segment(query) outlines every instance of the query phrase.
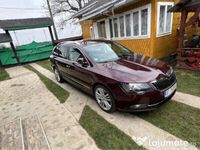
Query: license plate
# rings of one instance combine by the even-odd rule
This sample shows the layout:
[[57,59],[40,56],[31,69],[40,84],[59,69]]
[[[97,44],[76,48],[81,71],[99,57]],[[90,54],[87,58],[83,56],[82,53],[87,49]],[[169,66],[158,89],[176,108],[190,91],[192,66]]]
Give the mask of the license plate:
[[176,89],[177,88],[177,84],[178,83],[174,84],[171,88],[164,92],[164,97],[166,98],[170,96]]

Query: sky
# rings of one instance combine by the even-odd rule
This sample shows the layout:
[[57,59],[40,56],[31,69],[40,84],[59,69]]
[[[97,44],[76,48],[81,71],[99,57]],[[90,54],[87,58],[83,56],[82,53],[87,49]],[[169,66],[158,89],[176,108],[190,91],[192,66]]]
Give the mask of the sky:
[[[48,10],[47,10],[43,7],[46,3],[46,0],[0,0],[0,20],[9,19],[33,18],[41,17],[45,17],[49,16]],[[40,42],[47,41],[51,41],[49,33],[47,28],[39,28],[41,29],[21,30],[13,32],[10,32],[16,46],[30,43],[33,41]],[[59,27],[59,21],[61,18],[66,16],[59,16],[55,17],[54,18],[55,22],[57,31],[58,32],[58,36],[60,39],[69,37],[81,35],[82,32],[79,24],[74,24],[68,23],[68,24],[64,26],[64,28]],[[4,31],[0,29],[0,33],[4,33]],[[19,9],[21,8],[27,8],[25,9]],[[35,8],[33,9],[27,9],[29,8]]]

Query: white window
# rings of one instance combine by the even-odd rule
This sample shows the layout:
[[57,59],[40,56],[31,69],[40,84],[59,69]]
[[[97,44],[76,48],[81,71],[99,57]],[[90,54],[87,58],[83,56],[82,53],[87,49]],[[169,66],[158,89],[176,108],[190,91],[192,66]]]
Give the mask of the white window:
[[157,21],[157,34],[158,38],[160,36],[168,35],[171,34],[172,30],[172,26],[173,14],[167,11],[169,10],[169,9],[173,7],[174,3],[172,2],[158,2],[158,6]]
[[141,12],[141,35],[147,35],[148,33],[148,9],[143,9]]
[[125,35],[124,28],[125,30],[124,25],[124,16],[120,16],[119,18],[120,32],[120,37],[124,37]]
[[[116,16],[110,18],[110,31],[114,33],[112,34],[111,35],[111,39],[113,34],[113,39],[135,38],[148,38],[150,37],[150,33],[151,15],[151,5],[149,4],[133,10],[132,10]],[[112,27],[112,23],[113,21],[113,25]]]
[[128,13],[125,17],[126,19],[125,21],[126,25],[125,29],[126,27],[126,35],[127,37],[131,36],[131,17],[130,19],[131,15],[129,14]]
[[138,36],[139,34],[139,12],[137,11],[138,12],[134,12],[133,15],[133,36]]
[[109,23],[110,31],[110,37],[113,38],[113,20],[111,19],[109,19]]
[[[143,6],[121,14],[110,17],[104,20],[108,20],[106,23],[108,28],[109,28],[108,33],[105,33],[110,36],[106,38],[120,39],[133,38],[148,38],[150,37],[151,21],[151,5],[149,4],[144,6]],[[100,31],[102,31],[98,33],[99,37],[105,34],[102,34],[103,29],[101,27],[106,25],[99,26],[102,21],[97,21],[98,23],[98,30]]]
[[114,28],[113,26],[114,30],[114,35],[115,37],[119,37],[118,34],[118,18],[114,18],[113,20],[113,24]]

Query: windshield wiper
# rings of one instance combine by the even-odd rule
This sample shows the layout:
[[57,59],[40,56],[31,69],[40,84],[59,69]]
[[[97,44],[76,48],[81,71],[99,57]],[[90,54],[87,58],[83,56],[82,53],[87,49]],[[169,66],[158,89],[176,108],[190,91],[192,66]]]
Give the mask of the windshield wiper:
[[122,57],[132,56],[134,54],[132,53],[126,54],[122,54],[122,53],[117,56]]

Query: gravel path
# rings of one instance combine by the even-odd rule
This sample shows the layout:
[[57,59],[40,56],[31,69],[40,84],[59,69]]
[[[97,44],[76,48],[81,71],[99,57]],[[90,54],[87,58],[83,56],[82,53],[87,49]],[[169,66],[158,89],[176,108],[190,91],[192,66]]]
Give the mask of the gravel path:
[[[18,118],[22,118],[23,121],[34,116],[38,116],[39,123],[41,123],[51,148],[52,149],[84,149],[86,150],[91,149],[98,149],[95,143],[91,137],[87,133],[79,124],[77,120],[71,112],[62,104],[60,104],[56,97],[50,92],[48,90],[38,77],[37,75],[23,67],[15,67],[6,69],[12,79],[0,82],[0,111],[1,109],[0,118],[0,127]],[[29,128],[25,128],[27,133]],[[29,137],[30,139],[34,139],[34,137]],[[37,129],[39,125],[37,122]],[[25,124],[29,124],[26,121]],[[34,129],[30,131],[31,133]],[[32,133],[28,135],[34,134]],[[31,121],[35,122],[34,120]]]

